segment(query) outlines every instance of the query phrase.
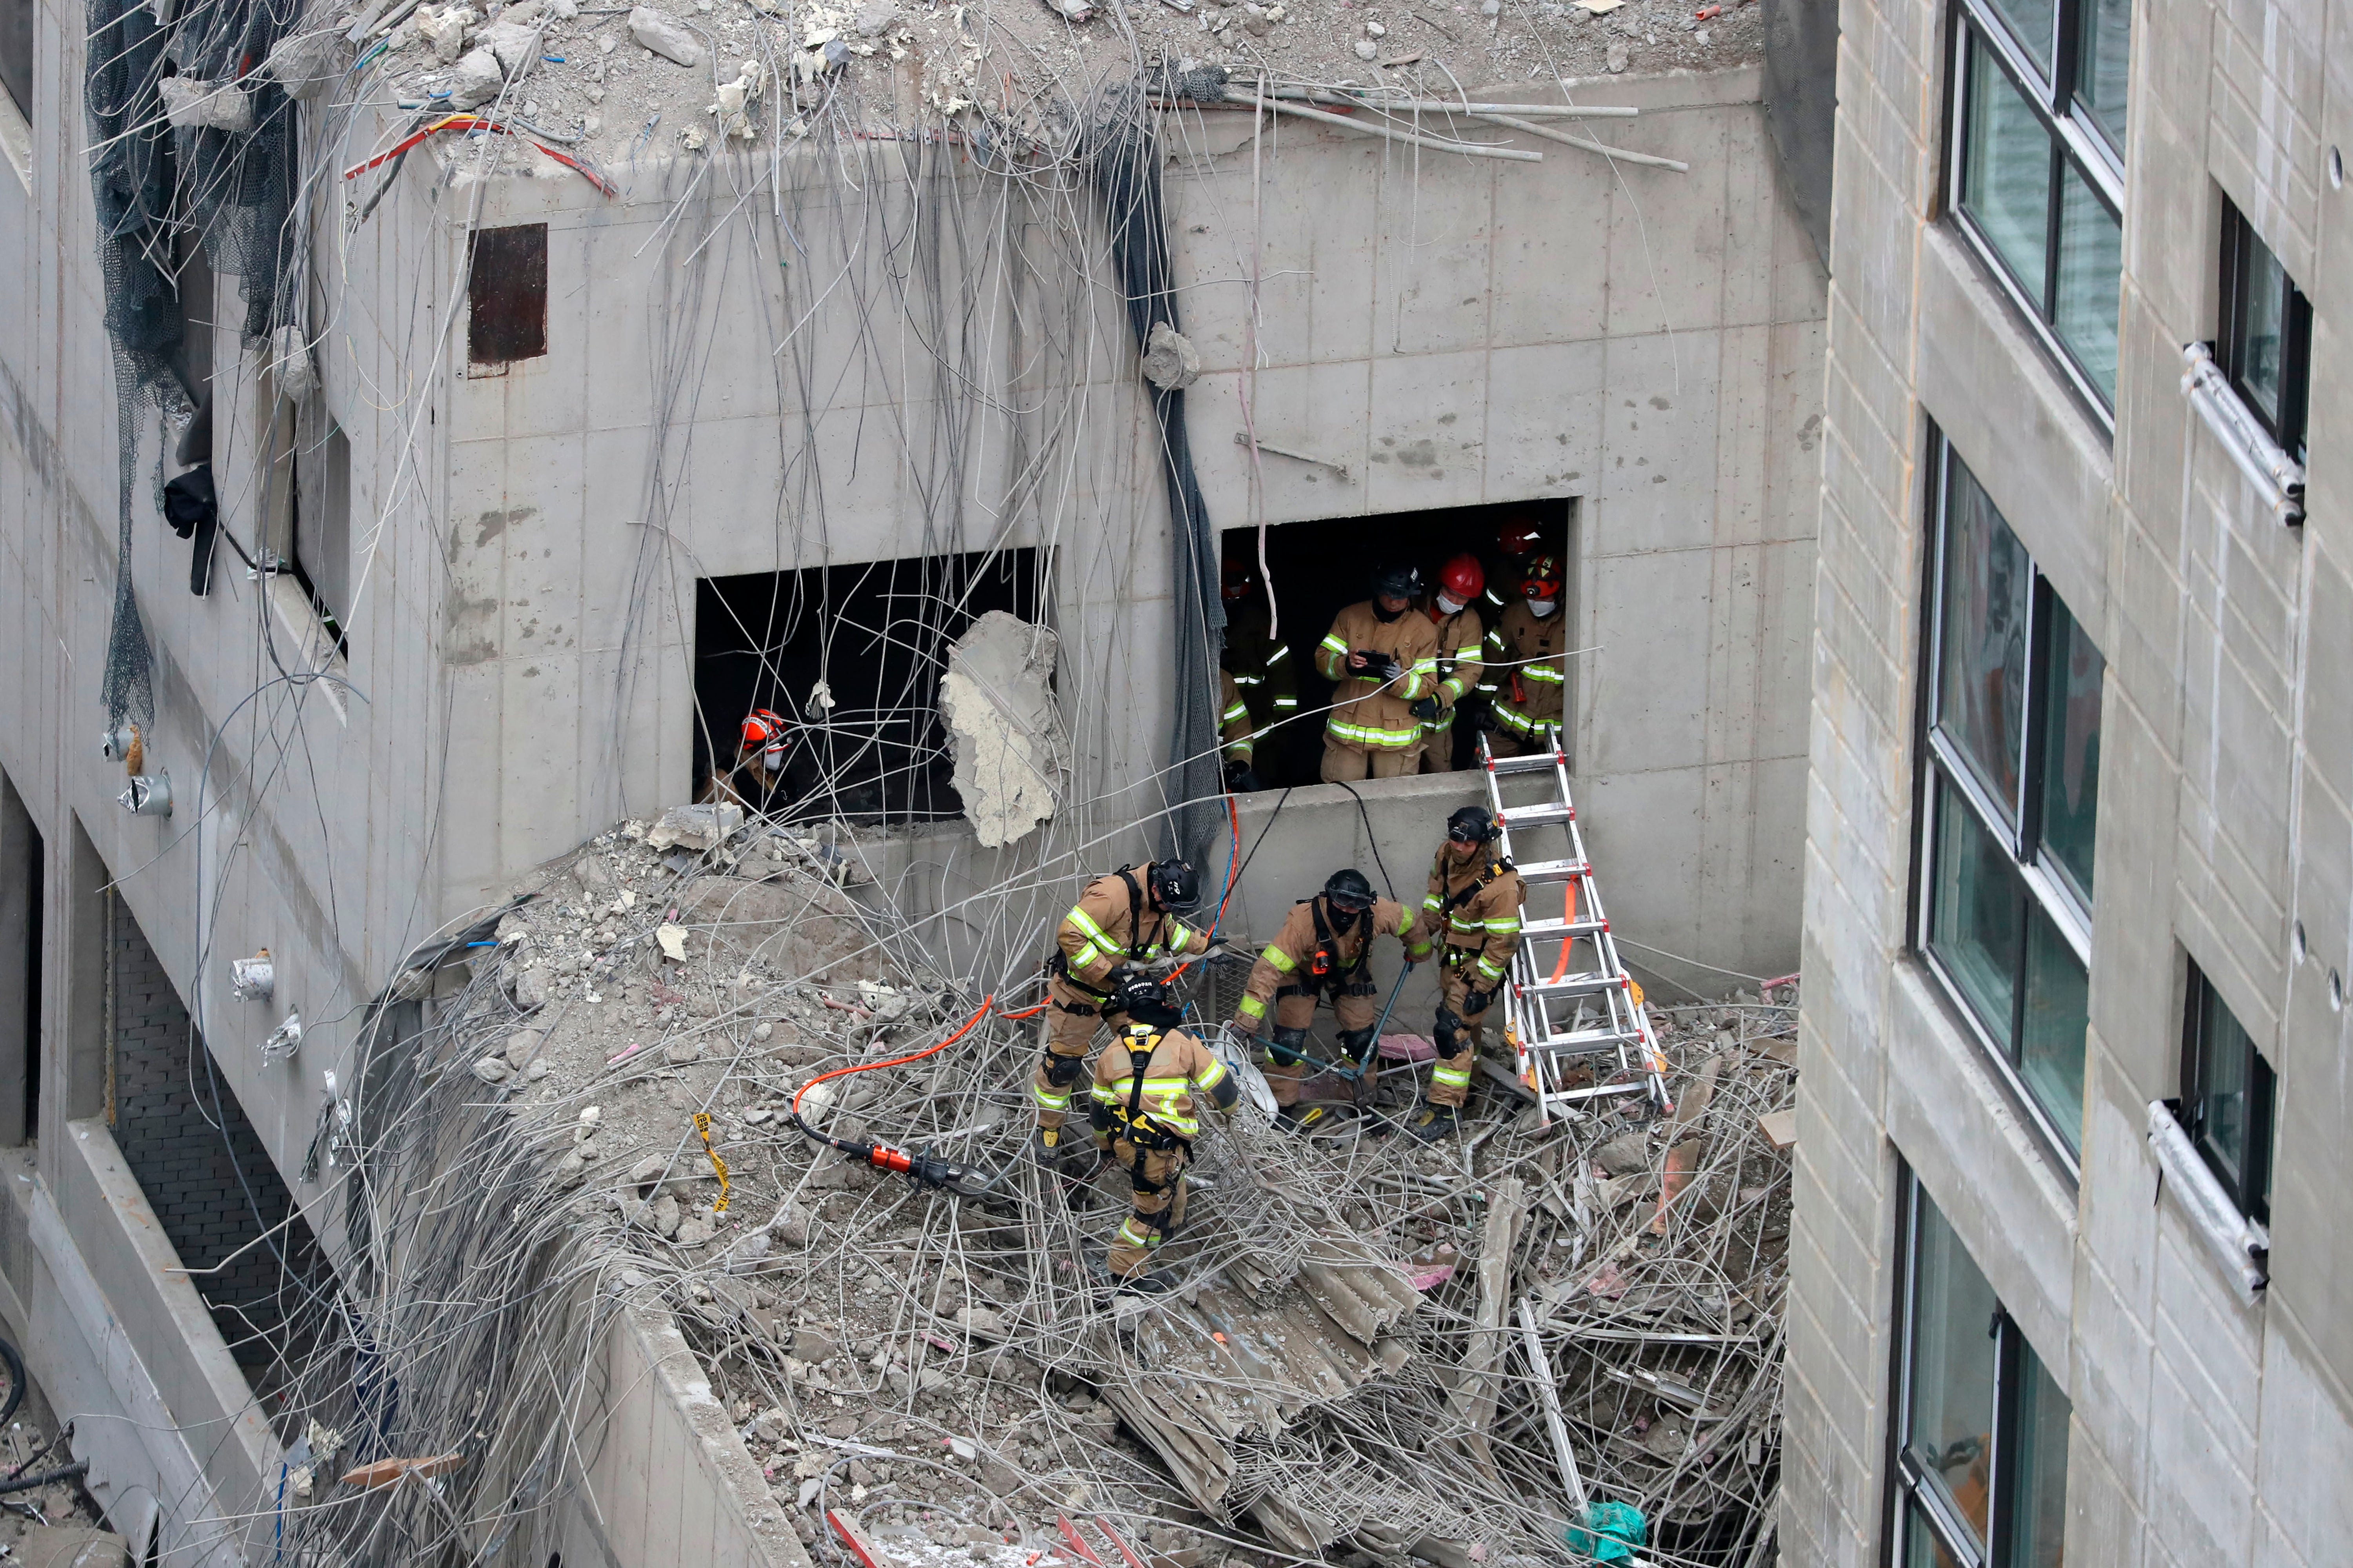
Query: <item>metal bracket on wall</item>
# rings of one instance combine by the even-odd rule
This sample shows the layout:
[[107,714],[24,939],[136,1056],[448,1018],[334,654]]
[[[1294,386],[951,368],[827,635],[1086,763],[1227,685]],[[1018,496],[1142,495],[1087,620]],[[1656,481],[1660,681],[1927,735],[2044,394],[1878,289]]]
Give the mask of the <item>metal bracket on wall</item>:
[[2191,405],[2266,502],[2278,523],[2290,526],[2300,525],[2304,518],[2305,468],[2287,455],[2272,438],[2232,387],[2206,343],[2195,342],[2184,346],[2185,373],[2180,384]]

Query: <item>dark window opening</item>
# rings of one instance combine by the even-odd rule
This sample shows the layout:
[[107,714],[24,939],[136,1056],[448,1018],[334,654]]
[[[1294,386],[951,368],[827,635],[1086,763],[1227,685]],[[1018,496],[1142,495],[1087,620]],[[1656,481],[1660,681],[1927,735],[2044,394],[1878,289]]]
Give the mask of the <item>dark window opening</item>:
[[237,1361],[259,1389],[281,1382],[300,1364],[331,1319],[332,1272],[276,1165],[128,907],[115,895],[108,921],[111,1121],[126,1163]]
[[477,230],[472,237],[468,286],[470,311],[468,337],[470,363],[481,366],[543,356],[546,353],[548,272],[547,226],[540,224]]
[[[959,816],[950,735],[936,711],[937,689],[951,647],[981,615],[1001,610],[1030,623],[1044,618],[1046,559],[1032,549],[702,579],[697,586],[694,763],[698,799],[736,798],[784,819],[840,816],[861,823],[923,821]],[[772,771],[743,739],[746,716],[765,710],[782,720],[788,736],[780,767]]]
[[[181,329],[179,342],[172,355],[171,365],[193,403],[204,410],[210,402],[214,355],[214,334],[216,302],[216,277],[200,240],[193,229],[180,229],[173,235],[174,268],[172,281],[176,291]],[[203,427],[174,455],[182,467],[210,461],[210,420],[208,412],[201,417]],[[1,7],[12,0],[0,0]]]
[[2195,963],[2190,966],[2187,998],[2180,1119],[2184,1131],[2242,1214],[2267,1225],[2277,1109],[2276,1081],[2272,1067]]
[[[315,408],[297,423],[303,436],[295,456],[294,481],[290,487],[288,566],[304,591],[339,652],[345,652],[349,605],[350,459],[348,441],[340,427]],[[322,438],[309,439],[311,429],[322,423],[325,427]]]
[[2284,452],[2304,462],[2312,312],[2307,300],[2243,216],[2226,200],[2223,210],[2220,332],[2215,347],[2216,360],[2242,400]]
[[0,1142],[31,1143],[37,1138],[42,1043],[41,1017],[46,846],[43,838],[10,780],[0,773],[0,1084],[16,1091],[20,1121],[12,1128],[7,1111],[0,1108]]
[[21,115],[29,122],[32,117],[35,52],[35,0],[0,0],[0,86],[4,86]]
[[[1432,604],[1445,563],[1465,552],[1480,561],[1485,585],[1476,604],[1484,633],[1493,637],[1504,609],[1521,599],[1525,565],[1539,554],[1551,554],[1573,595],[1572,500],[1551,500],[1367,517],[1357,516],[1274,524],[1265,530],[1265,573],[1261,576],[1257,528],[1229,529],[1221,539],[1229,600],[1222,665],[1238,680],[1256,735],[1250,767],[1260,788],[1278,788],[1318,783],[1334,684],[1316,668],[1315,651],[1342,610],[1371,597],[1368,574],[1380,565],[1400,562],[1417,566],[1425,587],[1417,615]],[[1453,723],[1425,734],[1422,773],[1469,766],[1482,716],[1506,682],[1491,668],[1476,691],[1465,691]],[[1531,531],[1531,548],[1507,552],[1505,536],[1523,527]],[[1556,616],[1573,616],[1574,599],[1565,596]],[[1271,580],[1273,605],[1271,616],[1266,584]]]

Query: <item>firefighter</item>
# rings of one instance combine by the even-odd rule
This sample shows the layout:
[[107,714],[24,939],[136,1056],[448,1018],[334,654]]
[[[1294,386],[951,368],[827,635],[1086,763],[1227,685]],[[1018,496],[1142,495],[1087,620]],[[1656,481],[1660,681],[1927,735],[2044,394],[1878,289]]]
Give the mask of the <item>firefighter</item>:
[[1501,616],[1510,605],[1503,594],[1503,584],[1523,579],[1527,560],[1544,550],[1542,529],[1533,518],[1522,518],[1500,530],[1496,545],[1504,563],[1483,593],[1485,605],[1482,612],[1489,657],[1480,689],[1492,700],[1499,690],[1497,663],[1507,657],[1500,629]]
[[739,804],[751,815],[764,815],[786,808],[802,797],[803,791],[786,781],[787,760],[797,762],[797,739],[781,715],[764,708],[750,712],[741,722],[738,759],[724,773],[714,773],[703,795],[703,801]]
[[1475,556],[1463,552],[1448,561],[1439,574],[1439,588],[1426,612],[1439,638],[1439,680],[1432,694],[1416,702],[1413,710],[1422,721],[1424,736],[1420,765],[1423,772],[1454,771],[1455,717],[1463,696],[1478,685],[1482,667],[1481,651],[1484,630],[1477,603],[1484,586],[1484,572]]
[[1200,1096],[1220,1112],[1229,1112],[1239,1100],[1239,1087],[1229,1070],[1197,1037],[1179,1027],[1181,1015],[1159,982],[1139,974],[1125,981],[1112,1000],[1125,1021],[1095,1063],[1091,1083],[1090,1117],[1096,1150],[1127,1171],[1133,1191],[1132,1212],[1118,1227],[1104,1262],[1108,1273],[1129,1290],[1158,1294],[1170,1288],[1166,1277],[1145,1271],[1152,1253],[1182,1225],[1186,1205],[1185,1169],[1199,1128]]
[[1060,1163],[1071,1152],[1060,1137],[1073,1087],[1080,1081],[1098,1016],[1116,1030],[1124,1022],[1116,1004],[1117,989],[1141,966],[1208,952],[1211,939],[1176,917],[1197,910],[1200,899],[1198,875],[1187,862],[1170,860],[1127,868],[1092,880],[1057,929],[1057,952],[1049,961],[1049,998],[1043,1027],[1044,1048],[1032,1085],[1038,1128],[1032,1151],[1042,1163]]
[[1408,1127],[1416,1137],[1430,1142],[1454,1131],[1466,1098],[1482,1029],[1481,1018],[1499,994],[1522,939],[1523,881],[1511,861],[1493,853],[1500,830],[1488,809],[1476,805],[1460,808],[1448,818],[1446,840],[1435,855],[1414,939],[1425,950],[1437,943],[1441,965],[1440,997],[1432,1031],[1437,1057],[1425,1104]]
[[1251,768],[1257,731],[1250,711],[1233,673],[1220,668],[1220,742],[1225,786],[1229,793],[1251,793],[1261,787]]
[[1321,1106],[1302,1109],[1298,1104],[1306,1068],[1304,1047],[1319,997],[1328,996],[1338,1028],[1340,1051],[1370,1076],[1377,1070],[1373,1033],[1377,1024],[1369,960],[1374,936],[1388,932],[1407,944],[1409,963],[1428,955],[1429,944],[1410,939],[1417,921],[1397,902],[1377,898],[1363,873],[1350,868],[1333,874],[1319,896],[1295,903],[1275,938],[1263,949],[1253,967],[1232,1023],[1246,1037],[1259,1035],[1270,1001],[1276,1009],[1267,1079],[1279,1108],[1277,1125],[1296,1132],[1312,1129],[1326,1114]]
[[1495,672],[1502,687],[1494,710],[1497,734],[1493,750],[1499,755],[1511,755],[1556,745],[1565,710],[1567,629],[1561,613],[1562,577],[1557,557],[1541,553],[1529,561],[1522,585],[1523,599],[1504,612],[1499,628],[1504,645],[1503,668]]
[[[1250,708],[1253,730],[1262,737],[1298,711],[1297,670],[1288,645],[1271,635],[1271,611],[1254,569],[1242,561],[1229,559],[1222,569],[1221,592],[1228,614],[1220,664],[1231,673]],[[1274,778],[1268,765],[1288,742],[1287,732],[1270,747],[1272,756],[1255,759],[1251,768],[1262,785]]]
[[1373,574],[1373,598],[1344,608],[1317,650],[1317,668],[1335,684],[1334,704],[1327,721],[1321,779],[1332,783],[1404,775],[1415,765],[1422,725],[1412,707],[1437,686],[1438,643],[1436,630],[1427,618],[1411,611],[1421,587],[1419,571],[1409,565],[1385,567]]

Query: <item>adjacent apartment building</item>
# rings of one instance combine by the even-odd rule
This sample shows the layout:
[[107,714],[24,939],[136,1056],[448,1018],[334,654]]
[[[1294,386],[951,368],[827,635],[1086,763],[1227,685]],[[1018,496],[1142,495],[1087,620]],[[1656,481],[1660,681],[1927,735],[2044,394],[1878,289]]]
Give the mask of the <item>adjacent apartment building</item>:
[[2353,540],[2340,462],[2353,425],[2337,334],[2353,310],[2343,149],[2353,149],[2353,8],[2337,0],[1851,0],[1842,7],[1806,883],[1799,1205],[1792,1254],[1783,1559],[1809,1564],[2322,1564],[2353,1561],[2353,1243],[2337,1218],[2348,1177],[2346,977],[2353,964]]

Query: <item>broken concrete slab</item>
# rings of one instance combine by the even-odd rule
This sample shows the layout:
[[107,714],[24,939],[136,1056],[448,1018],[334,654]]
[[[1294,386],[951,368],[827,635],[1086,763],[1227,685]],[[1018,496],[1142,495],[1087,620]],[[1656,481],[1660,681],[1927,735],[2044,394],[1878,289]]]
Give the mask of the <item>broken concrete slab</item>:
[[633,39],[649,50],[689,68],[699,67],[706,57],[702,47],[686,25],[667,13],[641,5],[629,11],[628,24]]
[[993,848],[1018,840],[1054,814],[1071,758],[1068,738],[1050,685],[1060,646],[1054,632],[997,610],[982,616],[954,647],[940,689],[939,713],[954,737],[954,783],[980,845]]

